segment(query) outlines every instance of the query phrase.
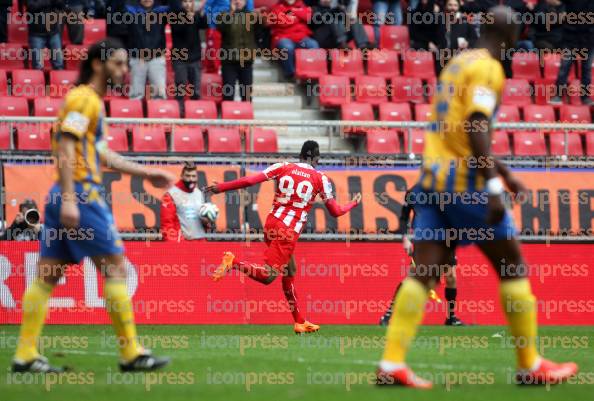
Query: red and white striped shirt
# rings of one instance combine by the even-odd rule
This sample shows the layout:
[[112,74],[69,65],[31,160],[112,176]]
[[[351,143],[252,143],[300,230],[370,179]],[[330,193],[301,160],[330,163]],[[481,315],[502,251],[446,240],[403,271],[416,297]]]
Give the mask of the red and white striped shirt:
[[292,228],[299,234],[302,230],[306,222],[308,214],[317,195],[319,194],[324,202],[333,198],[331,182],[326,175],[316,170],[310,165],[306,163],[292,163],[285,162],[272,165],[262,172],[268,180],[274,179],[276,181],[275,196],[272,208],[270,212],[273,216],[284,223],[287,227]]

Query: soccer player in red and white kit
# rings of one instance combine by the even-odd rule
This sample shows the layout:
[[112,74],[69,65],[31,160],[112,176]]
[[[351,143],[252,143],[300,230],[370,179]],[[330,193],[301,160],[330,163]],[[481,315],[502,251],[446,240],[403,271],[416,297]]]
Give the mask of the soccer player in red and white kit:
[[274,281],[278,274],[282,274],[283,292],[288,302],[295,322],[294,331],[299,334],[319,331],[319,326],[305,320],[298,308],[294,282],[296,267],[293,253],[300,234],[307,221],[307,216],[317,195],[320,195],[330,213],[334,217],[342,216],[358,205],[361,200],[361,193],[356,194],[352,201],[343,206],[338,205],[333,196],[331,183],[325,175],[315,169],[320,157],[318,142],[308,140],[302,146],[299,163],[290,163],[286,162],[274,164],[260,173],[224,183],[216,183],[206,188],[205,192],[218,193],[243,188],[273,179],[276,181],[275,197],[272,209],[267,218],[264,229],[264,238],[268,247],[264,254],[264,264],[253,263],[239,260],[232,252],[225,252],[221,264],[212,275],[214,281],[221,280],[231,268],[237,269],[252,279],[267,285]]

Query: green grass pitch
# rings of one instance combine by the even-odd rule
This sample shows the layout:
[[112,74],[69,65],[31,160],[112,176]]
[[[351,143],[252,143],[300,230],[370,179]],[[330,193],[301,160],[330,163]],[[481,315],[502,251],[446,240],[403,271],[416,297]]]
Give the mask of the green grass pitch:
[[398,388],[378,388],[371,383],[376,364],[382,353],[385,330],[381,327],[351,325],[323,326],[320,333],[299,337],[292,333],[291,326],[217,325],[195,326],[139,326],[140,339],[157,354],[171,356],[173,361],[169,368],[155,374],[120,374],[116,367],[117,356],[110,326],[46,326],[43,339],[44,353],[53,363],[72,366],[71,374],[61,376],[13,375],[8,370],[18,326],[0,326],[0,399],[4,401],[15,400],[113,400],[239,400],[276,401],[284,399],[341,400],[481,400],[562,400],[566,401],[594,399],[594,330],[590,327],[540,327],[539,345],[546,357],[556,360],[574,360],[580,365],[581,375],[573,382],[551,387],[519,386],[510,383],[515,359],[505,327],[483,326],[453,328],[434,326],[422,326],[408,361],[420,376],[433,379],[436,385],[430,392]]

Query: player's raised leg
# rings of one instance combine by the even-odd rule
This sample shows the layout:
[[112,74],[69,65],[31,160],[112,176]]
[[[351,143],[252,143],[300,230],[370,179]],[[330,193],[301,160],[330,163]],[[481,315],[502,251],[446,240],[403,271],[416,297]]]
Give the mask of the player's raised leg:
[[383,356],[377,374],[377,385],[398,385],[426,389],[433,387],[431,382],[422,379],[415,375],[406,364],[406,355],[424,315],[424,307],[427,300],[429,290],[433,288],[440,275],[442,266],[447,262],[449,250],[444,243],[435,241],[418,242],[415,252],[416,258],[416,267],[411,275],[403,281],[396,297],[392,318],[389,323],[386,336],[386,343]]
[[91,257],[95,265],[105,279],[104,292],[106,306],[116,333],[118,346],[120,354],[120,361],[119,366],[122,371],[152,371],[167,365],[171,359],[164,357],[157,357],[152,355],[144,349],[138,341],[134,317],[133,305],[127,292],[125,264],[123,254],[114,254]]
[[294,320],[294,332],[297,334],[313,333],[319,331],[320,326],[307,321],[301,314],[298,304],[294,282],[297,269],[296,263],[293,255],[292,254],[290,260],[283,274],[282,283],[283,292],[287,301]]
[[55,286],[64,273],[68,263],[60,259],[45,257],[41,257],[37,265],[38,276],[25,292],[22,301],[22,319],[17,346],[12,365],[13,372],[25,372],[56,373],[64,371],[64,368],[51,366],[46,358],[38,352],[37,343],[43,328],[47,312],[49,299]]
[[525,274],[527,270],[520,251],[519,241],[513,239],[507,240],[485,241],[478,244],[480,248],[500,274],[500,294],[502,307],[507,317],[511,333],[514,338],[517,358],[517,372],[516,379],[519,384],[555,384],[563,381],[576,374],[578,369],[577,365],[571,362],[558,364],[543,358],[538,353],[536,344],[537,328],[537,318],[536,301],[531,289],[531,285]]

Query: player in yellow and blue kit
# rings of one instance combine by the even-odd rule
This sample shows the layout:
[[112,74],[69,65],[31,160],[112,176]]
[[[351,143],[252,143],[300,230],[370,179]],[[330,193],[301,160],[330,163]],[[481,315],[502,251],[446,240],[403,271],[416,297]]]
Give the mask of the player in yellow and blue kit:
[[536,347],[537,324],[535,299],[532,293],[512,220],[503,203],[504,182],[512,193],[524,191],[523,185],[512,176],[511,172],[490,153],[490,124],[500,101],[505,78],[499,59],[503,50],[511,48],[517,42],[518,30],[511,8],[500,6],[491,9],[482,28],[480,49],[465,52],[452,59],[439,76],[437,93],[433,101],[434,117],[425,135],[426,140],[420,181],[413,191],[409,200],[413,203],[416,214],[413,228],[417,269],[402,284],[395,301],[394,310],[387,332],[385,349],[377,374],[377,384],[393,384],[425,389],[432,388],[432,382],[417,377],[405,364],[406,353],[422,320],[424,305],[443,268],[448,265],[452,244],[461,245],[476,243],[501,276],[500,291],[501,299],[515,343],[517,363],[516,381],[521,384],[556,384],[576,374],[578,366],[574,363],[555,363],[540,357]]
[[63,275],[68,264],[78,263],[85,257],[90,257],[97,268],[105,278],[104,294],[106,305],[116,332],[120,354],[120,369],[124,371],[148,371],[164,366],[169,362],[169,358],[157,358],[142,348],[137,339],[132,303],[127,293],[125,268],[122,242],[115,227],[112,215],[102,196],[101,164],[117,171],[146,178],[156,187],[167,187],[173,182],[174,176],[167,172],[148,168],[126,160],[108,149],[104,136],[106,132],[102,98],[110,84],[121,84],[127,71],[127,52],[119,42],[113,39],[105,39],[91,46],[86,60],[82,63],[78,85],[68,92],[53,131],[52,149],[57,169],[56,182],[49,192],[45,207],[45,222],[40,241],[40,259],[37,266],[38,278],[28,287],[23,296],[23,310],[20,334],[11,370],[18,372],[61,372],[64,368],[54,367],[37,351],[37,342],[42,329],[47,311],[47,304],[54,287]]

